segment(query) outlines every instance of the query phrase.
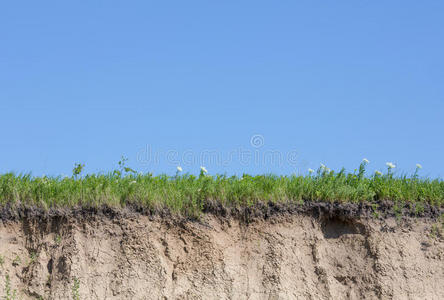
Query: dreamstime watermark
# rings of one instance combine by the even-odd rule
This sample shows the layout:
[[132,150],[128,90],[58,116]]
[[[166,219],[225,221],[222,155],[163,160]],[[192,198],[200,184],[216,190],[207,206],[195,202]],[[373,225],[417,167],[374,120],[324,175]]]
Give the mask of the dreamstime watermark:
[[254,134],[250,139],[250,143],[253,147],[258,149],[264,146],[265,141],[263,136],[259,134]]
[[240,147],[227,151],[223,151],[212,149],[206,149],[199,151],[189,150],[180,151],[176,149],[162,150],[154,150],[150,145],[146,145],[144,148],[139,150],[137,154],[137,162],[143,166],[147,167],[160,164],[165,162],[172,166],[181,166],[185,167],[198,165],[207,166],[214,166],[227,167],[233,164],[239,164],[243,166],[268,167],[304,167],[309,164],[300,158],[297,150],[281,151],[274,149],[265,149],[265,140],[263,136],[259,134],[255,134],[250,139],[250,145],[247,147]]

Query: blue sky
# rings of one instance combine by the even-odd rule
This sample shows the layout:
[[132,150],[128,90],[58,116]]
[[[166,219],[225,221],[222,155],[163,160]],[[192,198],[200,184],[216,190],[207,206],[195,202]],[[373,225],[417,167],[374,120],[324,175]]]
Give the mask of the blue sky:
[[[185,171],[197,173],[200,165],[205,165],[211,174],[274,173],[279,174],[302,173],[323,163],[334,170],[343,167],[353,171],[364,157],[370,160],[369,170],[385,170],[387,160],[396,163],[398,172],[413,172],[416,162],[423,165],[422,175],[442,178],[444,166],[443,116],[444,112],[444,1],[399,1],[78,1],[6,1],[0,5],[0,171],[31,172],[36,175],[70,174],[75,161],[85,163],[87,172],[108,171],[115,168],[121,155],[129,158],[128,164],[139,171],[172,174],[179,163]],[[258,144],[251,145],[252,136]]]

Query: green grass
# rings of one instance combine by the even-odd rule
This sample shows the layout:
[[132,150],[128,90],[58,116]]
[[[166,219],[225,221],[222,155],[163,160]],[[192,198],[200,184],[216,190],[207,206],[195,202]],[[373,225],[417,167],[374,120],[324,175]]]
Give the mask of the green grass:
[[217,201],[226,206],[251,206],[258,202],[302,203],[303,201],[346,202],[354,203],[367,202],[371,204],[383,200],[391,200],[397,204],[414,203],[419,210],[426,204],[440,207],[444,206],[444,182],[440,179],[418,178],[418,170],[411,176],[395,176],[390,168],[384,175],[374,174],[366,175],[366,161],[354,173],[348,173],[344,170],[336,172],[323,167],[307,176],[284,176],[266,175],[254,176],[244,175],[240,177],[220,175],[211,176],[202,170],[199,176],[177,173],[176,176],[140,174],[122,164],[121,169],[108,174],[92,174],[81,176],[81,169],[77,163],[72,177],[34,177],[28,174],[20,175],[9,173],[0,175],[0,205],[10,204],[15,205],[35,205],[45,208],[83,206],[98,206],[105,204],[118,207],[133,203],[152,209],[167,207],[174,212],[189,215],[198,215],[205,206],[206,201]]

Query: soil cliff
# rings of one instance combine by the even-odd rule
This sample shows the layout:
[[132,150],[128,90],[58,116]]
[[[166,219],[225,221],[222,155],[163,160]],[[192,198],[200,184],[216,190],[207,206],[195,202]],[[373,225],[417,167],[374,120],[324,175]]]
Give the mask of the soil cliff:
[[0,221],[0,297],[8,299],[444,299],[444,240],[439,220],[427,217],[407,217],[347,216],[343,214],[282,213],[245,220],[238,217],[209,213],[194,221],[172,216],[149,215],[135,212],[122,214],[114,212],[108,213],[95,213],[78,216],[74,213],[4,218]]

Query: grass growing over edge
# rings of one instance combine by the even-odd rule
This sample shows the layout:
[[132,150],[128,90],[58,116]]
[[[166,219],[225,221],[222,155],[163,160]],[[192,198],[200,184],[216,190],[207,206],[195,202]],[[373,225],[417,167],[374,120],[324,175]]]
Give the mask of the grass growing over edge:
[[440,207],[444,205],[444,181],[437,179],[431,180],[418,177],[419,166],[413,176],[395,176],[392,171],[393,165],[387,164],[388,170],[386,174],[378,172],[370,176],[365,175],[365,169],[368,161],[364,160],[357,171],[348,174],[343,168],[339,173],[322,166],[317,171],[313,171],[307,176],[245,175],[241,177],[221,175],[209,176],[203,167],[199,176],[182,174],[180,166],[175,176],[143,174],[138,174],[132,169],[125,166],[125,161],[123,157],[119,164],[119,170],[106,174],[91,174],[80,176],[84,165],[76,164],[71,177],[33,177],[29,174],[19,175],[8,173],[0,175],[0,206],[5,204],[20,205],[35,205],[45,208],[83,206],[98,206],[105,204],[121,208],[130,202],[149,208],[167,208],[176,213],[193,216],[199,215],[204,207],[206,201],[217,201],[226,206],[251,206],[258,202],[301,203],[305,201],[325,202],[374,203],[381,200],[390,200],[398,204],[413,203],[418,210],[426,204]]

